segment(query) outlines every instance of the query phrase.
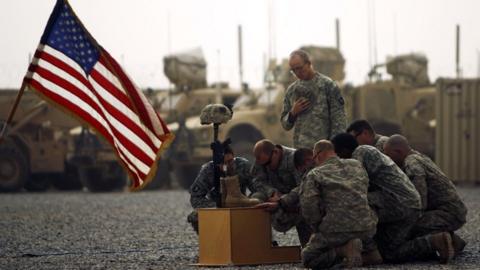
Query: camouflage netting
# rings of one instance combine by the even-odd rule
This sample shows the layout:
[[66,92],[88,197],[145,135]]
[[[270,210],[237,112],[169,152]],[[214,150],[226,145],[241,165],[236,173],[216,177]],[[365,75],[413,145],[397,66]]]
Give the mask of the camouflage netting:
[[409,54],[405,55],[400,56],[387,58],[387,72],[392,76],[394,81],[420,86],[427,85],[430,83],[428,75],[428,71],[427,67],[428,61],[424,55],[420,54]]
[[191,90],[193,89],[204,88],[207,86],[206,75],[206,67],[207,65],[200,47],[183,53],[174,54],[164,57],[164,72],[168,79],[175,85],[176,89],[184,90],[185,89]]

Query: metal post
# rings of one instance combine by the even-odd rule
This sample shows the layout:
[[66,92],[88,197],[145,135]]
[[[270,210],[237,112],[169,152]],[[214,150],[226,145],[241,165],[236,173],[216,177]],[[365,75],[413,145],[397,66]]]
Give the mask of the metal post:
[[335,26],[336,32],[336,47],[339,51],[340,49],[340,23],[338,17],[337,19],[336,17],[335,22],[336,28]]
[[243,89],[243,55],[242,36],[242,29],[241,25],[238,25],[238,41],[239,59],[239,73],[240,89],[244,90]]
[[460,27],[457,23],[456,28],[456,77],[459,78],[461,77],[460,58]]

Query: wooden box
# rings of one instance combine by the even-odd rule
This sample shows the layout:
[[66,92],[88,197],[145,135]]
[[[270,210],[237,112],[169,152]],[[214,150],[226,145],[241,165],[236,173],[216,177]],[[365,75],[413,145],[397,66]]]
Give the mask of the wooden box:
[[271,233],[271,225],[270,214],[261,209],[247,208],[206,208],[198,210],[199,220],[199,261],[198,266],[245,265],[266,264],[283,263],[295,263],[300,261],[300,246],[293,246],[275,247],[271,245],[272,240]]

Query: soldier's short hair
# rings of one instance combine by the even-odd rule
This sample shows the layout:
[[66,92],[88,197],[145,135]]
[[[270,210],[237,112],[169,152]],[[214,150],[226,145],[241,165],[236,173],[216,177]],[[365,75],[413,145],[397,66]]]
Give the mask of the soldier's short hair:
[[275,148],[275,144],[270,140],[266,139],[262,139],[256,143],[255,148],[257,148],[261,152],[267,155],[270,155]]
[[305,161],[308,156],[313,156],[313,152],[311,149],[307,148],[299,148],[295,150],[294,155],[294,164],[296,168],[297,168],[305,164]]
[[334,146],[335,151],[337,154],[347,152],[352,153],[358,146],[358,144],[354,136],[348,133],[340,133],[333,137],[331,141]]
[[368,121],[363,119],[359,119],[361,120],[356,120],[351,123],[348,127],[346,131],[348,133],[352,132],[353,131],[357,134],[359,134],[366,130],[370,131],[371,133],[375,133],[374,129],[372,127]]
[[321,140],[316,143],[315,142],[314,149],[313,153],[317,154],[320,152],[331,150],[333,151],[334,150],[334,146],[330,141],[326,140]]
[[306,51],[298,49],[299,50],[295,50],[289,54],[291,59],[293,56],[299,56],[304,62],[305,63],[311,63],[310,56]]
[[395,135],[390,136],[388,140],[386,141],[385,145],[387,145],[393,148],[397,148],[408,151],[409,150],[411,149],[407,139],[403,136],[398,134],[393,134]]

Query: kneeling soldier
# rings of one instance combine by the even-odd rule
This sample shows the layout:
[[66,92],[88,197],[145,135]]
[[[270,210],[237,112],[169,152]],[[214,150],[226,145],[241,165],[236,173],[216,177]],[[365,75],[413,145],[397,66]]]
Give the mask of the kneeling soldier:
[[466,243],[457,235],[453,233],[466,223],[466,219],[467,209],[458,194],[453,183],[448,178],[436,165],[430,158],[410,148],[409,144],[406,138],[400,135],[392,135],[385,145],[385,153],[393,159],[405,172],[417,189],[421,197],[423,214],[413,227],[412,232],[413,237],[442,232],[449,232],[452,237],[454,250],[456,254],[462,251]]
[[[254,191],[251,173],[250,175],[251,165],[247,159],[240,157],[235,157],[232,149],[228,145],[224,150],[224,164],[226,176],[238,176],[238,178],[228,177],[229,182],[224,184],[231,186],[231,191],[227,190],[228,195],[234,195],[240,200],[250,200],[246,203],[253,205],[260,202],[259,200],[243,198],[247,188],[252,192]],[[190,202],[195,211],[189,214],[187,220],[192,226],[198,234],[198,217],[197,208],[209,208],[216,207],[215,198],[213,197],[214,181],[214,166],[212,160],[202,166],[195,180],[190,188]],[[231,194],[234,192],[238,193],[238,188],[242,194]]]
[[304,266],[310,268],[327,268],[339,263],[346,267],[362,266],[362,240],[368,242],[374,236],[376,229],[377,217],[368,204],[367,194],[368,188],[368,175],[359,161],[351,159],[341,159],[335,154],[333,145],[328,140],[321,140],[314,145],[314,160],[317,166],[309,172],[300,186],[299,190],[301,213],[313,231],[312,235],[307,245],[302,251],[302,258]]

